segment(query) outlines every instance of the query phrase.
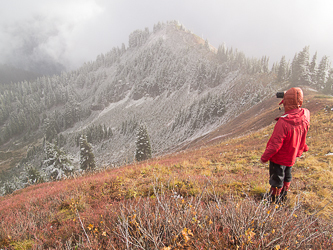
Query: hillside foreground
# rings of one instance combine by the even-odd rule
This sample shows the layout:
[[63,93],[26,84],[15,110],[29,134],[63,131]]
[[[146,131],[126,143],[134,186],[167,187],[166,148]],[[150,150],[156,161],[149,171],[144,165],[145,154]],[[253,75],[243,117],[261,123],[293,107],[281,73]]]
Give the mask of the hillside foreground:
[[71,179],[31,186],[0,198],[0,249],[196,249],[329,249],[333,248],[332,225],[333,206],[332,201],[333,179],[332,157],[333,99],[315,95],[312,101],[318,105],[312,111],[310,131],[307,140],[310,150],[299,159],[293,168],[293,178],[287,204],[268,204],[264,194],[269,190],[268,177],[268,164],[259,164],[259,160],[275,124],[240,137],[226,140],[214,145],[185,151],[156,158],[149,161],[125,166]]

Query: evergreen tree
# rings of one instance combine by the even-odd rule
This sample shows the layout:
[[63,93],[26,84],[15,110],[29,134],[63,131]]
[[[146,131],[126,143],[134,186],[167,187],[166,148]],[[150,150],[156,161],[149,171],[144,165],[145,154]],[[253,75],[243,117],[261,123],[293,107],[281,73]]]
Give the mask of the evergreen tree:
[[286,80],[287,72],[287,64],[285,58],[285,57],[284,55],[281,59],[280,64],[278,70],[278,74],[277,78],[279,82],[282,82]]
[[277,63],[273,63],[271,70],[272,73],[278,74],[278,69],[279,71]]
[[56,143],[55,143],[59,148],[63,147],[66,143],[66,139],[64,135],[63,134],[59,134],[59,136],[57,136],[56,141]]
[[311,82],[310,68],[309,61],[309,46],[307,46],[300,52],[295,54],[294,58],[292,62],[291,71],[291,82],[297,85],[301,85],[305,84],[309,85]]
[[136,140],[136,147],[135,158],[137,161],[141,161],[146,160],[151,158],[152,153],[150,141],[146,126],[145,126],[142,124],[141,124],[138,129]]
[[292,61],[291,68],[291,81],[294,83],[298,83],[299,81],[299,67],[297,58],[297,53],[296,53]]
[[314,84],[314,86],[317,82],[316,75],[317,77],[317,52],[316,52],[313,57],[311,62],[310,65],[309,69],[311,78],[311,84]]
[[298,84],[304,84],[309,85],[311,82],[311,78],[309,68],[309,46],[307,46],[299,53],[298,58],[299,80]]
[[73,172],[74,168],[71,164],[71,162],[68,156],[63,150],[58,148],[55,144],[50,143],[46,141],[44,151],[45,149],[45,159],[43,163],[44,167],[43,167],[46,174],[49,179],[54,180],[59,180],[67,177]]
[[45,119],[45,123],[44,121],[45,127],[45,135],[46,141],[51,142],[57,137],[56,123],[54,120]]
[[203,46],[207,49],[210,49],[209,43],[207,39],[205,41],[205,45]]
[[113,135],[112,129],[110,128],[108,128],[107,133],[107,138],[111,138]]
[[323,56],[319,64],[317,74],[316,80],[317,78],[317,84],[320,86],[318,87],[324,88],[325,85],[328,77],[329,71],[329,61],[327,56]]
[[107,139],[108,137],[108,131],[105,124],[104,123],[103,130],[103,139]]
[[12,184],[14,183],[7,181],[6,181],[3,186],[2,189],[2,191],[3,195],[7,195],[13,193],[16,189],[15,185]]
[[3,186],[0,190],[0,194],[2,193],[4,195],[10,194],[14,192],[15,190],[19,190],[19,189],[23,188],[22,184],[18,177],[14,176],[14,178],[12,180],[8,181],[8,180],[4,182]]
[[327,80],[325,84],[324,85],[323,91],[326,93],[328,93],[333,94],[333,69],[330,69],[329,72]]
[[227,55],[226,50],[227,52],[226,46],[227,45],[223,44],[218,47],[217,56],[220,61],[221,63],[222,61],[222,63],[227,61]]
[[[262,70],[264,73],[268,73],[269,71],[269,66],[268,68],[269,62],[269,57],[263,56],[261,60],[261,64]],[[244,57],[245,59],[245,54]]]
[[25,170],[23,174],[22,173],[22,178],[21,178],[24,185],[27,186],[34,184],[43,183],[44,181],[44,179],[41,173],[36,167],[30,165],[26,167],[25,166]]
[[81,169],[88,171],[93,171],[95,168],[95,159],[94,155],[92,151],[92,147],[90,143],[88,143],[87,138],[85,135],[81,135],[80,140],[80,163]]

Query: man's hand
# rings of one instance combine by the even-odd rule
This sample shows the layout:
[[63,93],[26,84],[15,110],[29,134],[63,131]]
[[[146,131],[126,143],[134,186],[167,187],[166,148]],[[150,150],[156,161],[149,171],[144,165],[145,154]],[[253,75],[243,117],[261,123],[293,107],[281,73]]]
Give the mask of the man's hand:
[[265,164],[265,162],[263,162],[260,158],[260,163]]

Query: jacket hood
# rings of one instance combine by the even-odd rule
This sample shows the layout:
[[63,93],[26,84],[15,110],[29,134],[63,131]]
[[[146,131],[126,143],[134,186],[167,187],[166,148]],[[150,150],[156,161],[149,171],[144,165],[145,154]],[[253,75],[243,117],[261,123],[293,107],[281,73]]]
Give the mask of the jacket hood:
[[286,122],[292,125],[294,125],[296,126],[301,124],[305,122],[305,123],[309,124],[310,122],[310,111],[307,109],[302,108],[298,108],[286,112],[285,114],[280,117],[276,118],[276,120],[282,119]]
[[283,104],[284,106],[285,112],[287,112],[291,110],[300,108],[302,106],[303,100],[303,91],[299,88],[292,88],[285,92],[283,100]]

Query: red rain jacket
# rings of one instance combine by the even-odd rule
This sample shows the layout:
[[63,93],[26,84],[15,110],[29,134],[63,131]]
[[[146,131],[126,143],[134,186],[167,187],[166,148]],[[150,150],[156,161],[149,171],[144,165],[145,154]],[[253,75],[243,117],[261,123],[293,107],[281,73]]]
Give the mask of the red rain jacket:
[[310,112],[308,109],[300,108],[298,109],[294,109],[287,112],[282,116],[278,118],[276,118],[277,122],[274,129],[273,133],[267,144],[266,149],[261,158],[262,162],[272,161],[277,164],[287,166],[291,166],[295,164],[296,158],[301,156],[303,152],[308,151],[308,147],[306,144],[306,136],[309,128],[310,122]]

